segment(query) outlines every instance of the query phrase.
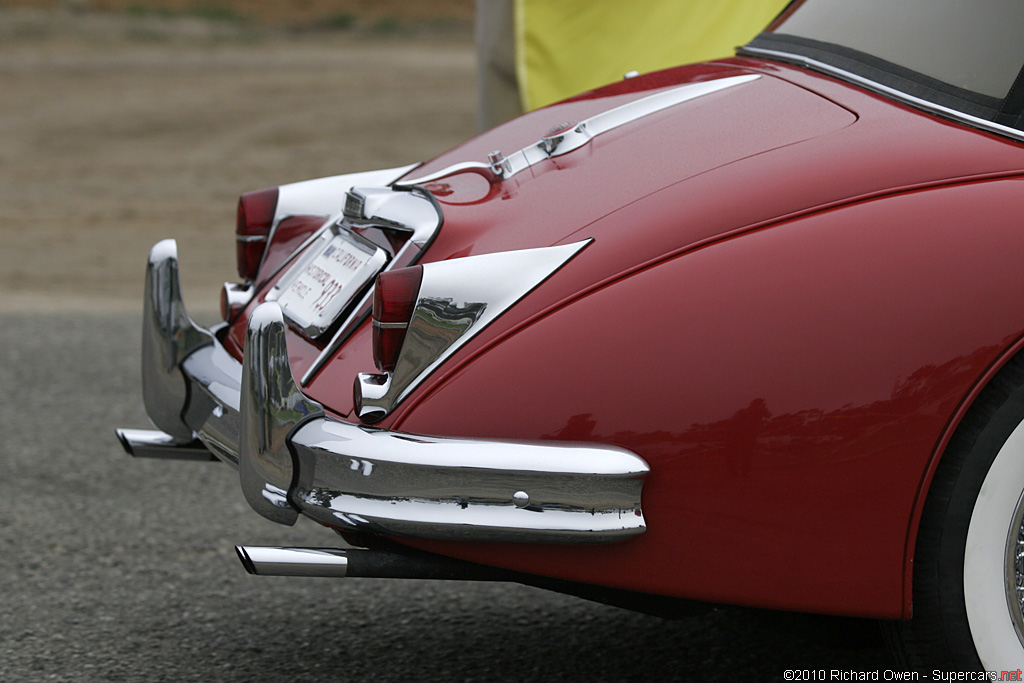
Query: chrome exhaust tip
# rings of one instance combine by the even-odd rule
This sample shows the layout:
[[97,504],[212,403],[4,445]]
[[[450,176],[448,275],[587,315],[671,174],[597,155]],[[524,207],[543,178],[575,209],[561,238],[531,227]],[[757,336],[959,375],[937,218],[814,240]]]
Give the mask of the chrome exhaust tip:
[[235,546],[238,556],[247,572],[256,575],[311,577],[417,579],[485,581],[502,581],[515,580],[514,572],[409,549],[398,551],[359,549],[243,546]]
[[217,459],[205,446],[202,442],[197,439],[187,443],[178,443],[173,436],[157,430],[117,429],[116,435],[125,451],[133,457],[148,458],[204,461]]
[[247,572],[254,575],[322,577],[345,578],[348,574],[348,560],[347,551],[342,549],[321,548],[270,547],[256,546],[235,546],[236,553]]

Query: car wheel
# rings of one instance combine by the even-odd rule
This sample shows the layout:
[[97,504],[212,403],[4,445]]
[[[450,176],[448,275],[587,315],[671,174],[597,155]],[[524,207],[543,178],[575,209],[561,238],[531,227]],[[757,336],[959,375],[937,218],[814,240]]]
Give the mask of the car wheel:
[[923,513],[914,560],[914,617],[908,622],[891,624],[888,630],[889,642],[898,662],[908,668],[923,671],[934,669],[1008,671],[1024,668],[1024,464],[1024,361],[1015,358],[997,375],[974,404],[952,438],[933,479]]

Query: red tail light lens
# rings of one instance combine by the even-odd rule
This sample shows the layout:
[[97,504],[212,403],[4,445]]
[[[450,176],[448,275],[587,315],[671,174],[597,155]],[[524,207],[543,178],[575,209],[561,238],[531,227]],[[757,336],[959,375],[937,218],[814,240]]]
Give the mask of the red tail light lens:
[[236,219],[237,265],[239,276],[248,281],[252,280],[256,277],[261,259],[266,249],[268,239],[276,211],[279,193],[278,188],[270,188],[243,194],[239,200]]
[[382,273],[378,276],[375,283],[372,312],[374,361],[381,372],[394,372],[416,304],[422,277],[422,266],[415,266]]

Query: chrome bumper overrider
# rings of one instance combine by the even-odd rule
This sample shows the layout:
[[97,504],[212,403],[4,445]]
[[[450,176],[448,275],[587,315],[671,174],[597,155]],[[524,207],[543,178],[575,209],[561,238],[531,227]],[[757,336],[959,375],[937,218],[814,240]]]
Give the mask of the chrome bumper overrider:
[[259,305],[250,318],[243,364],[231,357],[211,333],[194,325],[181,300],[175,243],[169,239],[152,248],[147,273],[143,344],[144,403],[153,422],[162,432],[119,431],[128,452],[133,444],[147,456],[196,458],[196,437],[219,459],[237,464],[244,496],[257,512],[278,523],[293,524],[299,512],[337,528],[400,536],[441,539],[570,543],[607,542],[628,538],[646,530],[641,509],[641,487],[649,466],[637,455],[613,446],[543,441],[527,442],[427,437],[372,428],[335,420],[298,388],[289,365],[282,312],[275,302]]

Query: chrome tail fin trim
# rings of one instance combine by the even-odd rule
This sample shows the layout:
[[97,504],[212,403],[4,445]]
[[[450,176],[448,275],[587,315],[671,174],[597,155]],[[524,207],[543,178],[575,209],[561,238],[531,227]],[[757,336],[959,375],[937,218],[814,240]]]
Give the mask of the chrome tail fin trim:
[[373,423],[386,417],[430,375],[471,339],[563,267],[594,240],[589,238],[576,243],[472,256],[425,264],[417,301],[394,372],[382,375],[363,373],[357,376],[354,391],[356,413],[365,423]]

